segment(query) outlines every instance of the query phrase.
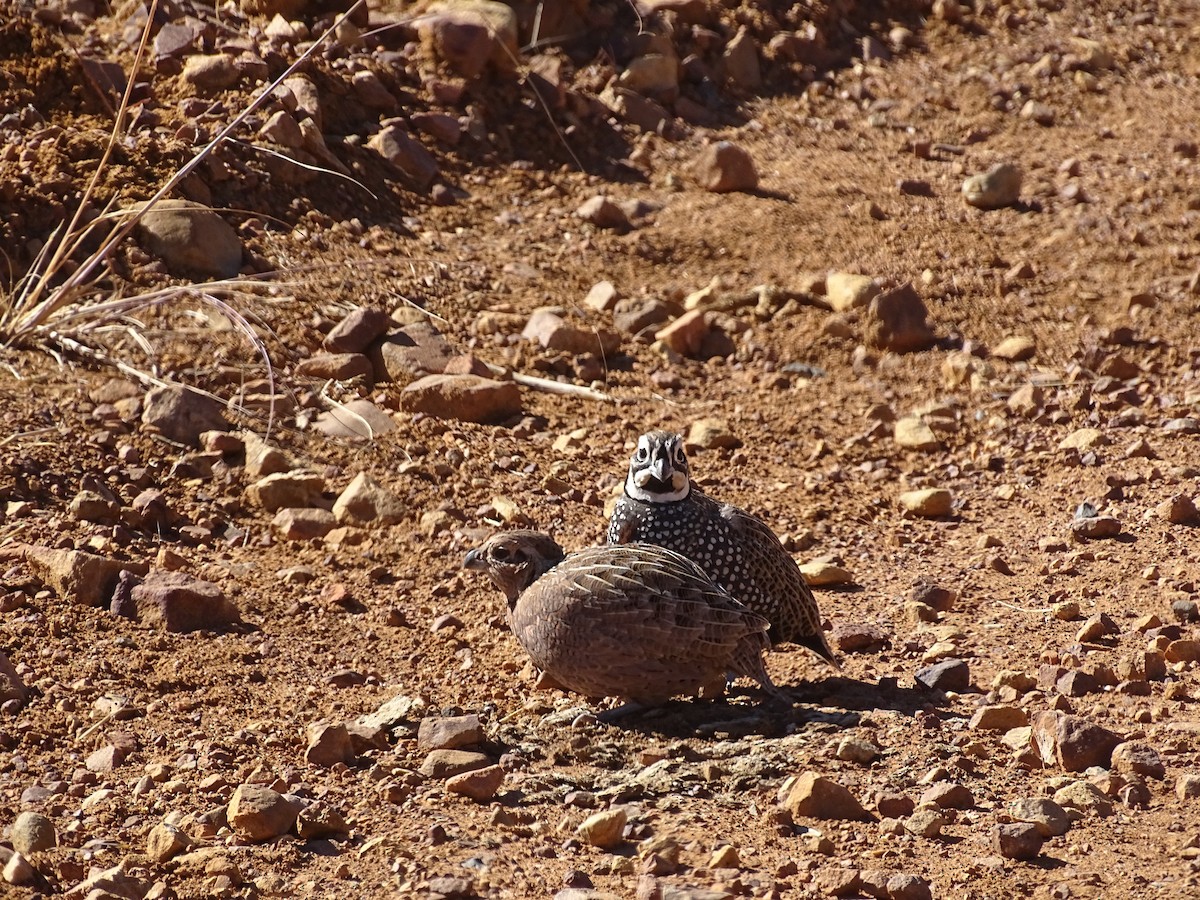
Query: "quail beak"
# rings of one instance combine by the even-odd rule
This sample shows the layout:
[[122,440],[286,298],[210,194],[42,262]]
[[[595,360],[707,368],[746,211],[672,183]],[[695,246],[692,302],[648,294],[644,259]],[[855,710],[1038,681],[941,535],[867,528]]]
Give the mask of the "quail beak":
[[684,480],[685,476],[682,472],[674,470],[669,461],[664,457],[660,457],[651,461],[648,467],[639,472],[634,476],[634,480],[638,487],[655,492],[664,492],[670,490],[678,490],[681,486],[680,482]]
[[652,476],[658,482],[662,484],[670,483],[670,477],[672,474],[670,465],[665,457],[659,457],[654,460],[651,469]]
[[486,562],[478,549],[472,549],[467,554],[463,563],[463,568],[470,570],[485,570],[487,567]]

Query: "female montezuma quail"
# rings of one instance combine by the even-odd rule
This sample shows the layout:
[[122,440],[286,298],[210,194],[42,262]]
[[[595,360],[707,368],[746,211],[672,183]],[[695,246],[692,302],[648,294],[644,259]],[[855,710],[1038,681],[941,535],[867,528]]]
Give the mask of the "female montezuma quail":
[[468,554],[463,567],[485,572],[508,599],[508,617],[512,632],[536,665],[568,689],[589,697],[619,696],[643,705],[658,705],[675,696],[723,688],[727,671],[757,680],[771,695],[780,695],[765,671],[762,655],[769,645],[766,635],[769,624],[712,583],[699,567],[679,554],[660,547],[641,545],[592,547],[567,556],[555,540],[532,530],[499,533]]
[[682,437],[667,431],[652,431],[640,437],[630,465],[624,489],[608,527],[609,545],[641,542],[669,548],[696,562],[714,582],[771,623],[770,637],[773,643],[787,642],[803,645],[834,665],[838,666],[822,630],[818,605],[801,572],[771,529],[761,520],[733,506],[716,502],[691,483]]

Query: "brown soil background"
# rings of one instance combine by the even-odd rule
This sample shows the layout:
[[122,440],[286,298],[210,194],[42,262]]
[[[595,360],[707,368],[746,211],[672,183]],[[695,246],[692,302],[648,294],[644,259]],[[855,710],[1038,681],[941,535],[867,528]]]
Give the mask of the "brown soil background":
[[[938,898],[1185,896],[1200,890],[1191,848],[1200,838],[1200,808],[1174,793],[1180,776],[1200,770],[1200,688],[1193,663],[1178,665],[1144,697],[1108,690],[1064,701],[1074,711],[1159,751],[1168,775],[1148,781],[1150,805],[1081,820],[1030,864],[997,858],[988,834],[1013,798],[1044,795],[1063,771],[1023,769],[995,735],[966,727],[999,672],[1059,663],[1093,672],[1146,645],[1134,619],[1196,597],[1197,531],[1154,512],[1165,499],[1197,493],[1198,439],[1162,427],[1196,411],[1200,232],[1195,119],[1200,103],[1200,8],[1191,3],[1068,2],[985,4],[957,24],[879,3],[855,7],[843,35],[912,28],[916,44],[883,63],[854,61],[851,41],[820,92],[773,70],[761,95],[723,98],[724,126],[647,139],[619,122],[559,131],[514,80],[490,75],[467,91],[504,140],[439,152],[443,180],[465,193],[445,208],[391,180],[363,147],[345,148],[377,201],[326,175],[289,183],[250,154],[230,153],[258,176],[206,184],[213,207],[230,210],[252,258],[286,271],[277,295],[253,303],[284,386],[301,398],[318,387],[288,374],[349,308],[412,300],[434,314],[451,343],[495,364],[576,381],[576,360],[510,337],[478,337],[471,327],[478,313],[560,306],[591,327],[610,323],[581,300],[603,278],[631,297],[679,297],[719,278],[730,292],[765,284],[797,289],[812,274],[851,270],[918,287],[945,348],[855,360],[860,321],[850,316],[850,338],[827,333],[828,310],[804,303],[771,320],[731,314],[738,350],[730,359],[670,361],[628,336],[600,379],[610,403],[525,391],[521,425],[485,426],[396,413],[398,428],[370,444],[335,443],[285,420],[269,439],[326,478],[330,498],[363,470],[406,498],[408,519],[339,545],[283,543],[272,535],[269,516],[245,502],[238,470],[208,480],[170,474],[184,451],[92,414],[111,368],[14,348],[0,356],[0,501],[32,503],[32,515],[0,520],[0,543],[89,548],[149,564],[164,545],[240,604],[248,633],[169,635],[57,597],[14,564],[1,587],[24,598],[0,616],[2,648],[33,690],[28,703],[0,719],[0,825],[13,821],[31,784],[73,785],[47,805],[61,845],[32,860],[55,892],[116,863],[181,895],[374,897],[429,892],[430,878],[465,877],[482,897],[549,897],[570,882],[631,898],[645,869],[639,839],[678,840],[681,866],[657,885],[759,897],[822,897],[821,872],[842,867],[920,874]],[[504,497],[570,548],[596,543],[638,432],[724,418],[742,448],[694,453],[693,470],[710,493],[762,515],[803,561],[828,555],[853,572],[852,588],[817,591],[829,622],[877,625],[891,636],[881,652],[844,654],[841,674],[798,652],[771,655],[768,668],[798,701],[793,715],[752,715],[758,694],[736,690],[728,705],[686,701],[615,726],[569,729],[575,699],[538,688],[503,620],[500,594],[459,570],[464,552],[495,528],[493,498]],[[34,104],[44,120],[5,137],[0,219],[15,272],[78,196],[112,121],[81,82],[63,41],[129,63],[115,14],[61,37],[25,12],[0,30],[0,113]],[[356,718],[398,694],[422,698],[427,714],[476,713],[512,769],[495,801],[478,805],[417,777],[416,723],[354,766],[322,769],[304,763],[306,726]],[[173,811],[195,816],[222,804],[238,783],[265,773],[342,811],[350,832],[342,839],[248,844],[225,832],[207,841],[236,863],[234,882],[144,856],[146,833]],[[882,834],[875,822],[780,821],[777,792],[785,777],[812,769],[865,798],[884,790],[920,797],[923,776],[941,765],[975,797],[936,840]],[[72,520],[66,504],[92,478],[124,493],[120,445],[134,446],[177,512],[215,529],[210,543],[139,532],[117,542],[111,529]],[[251,352],[210,321],[164,311],[143,321],[163,372],[227,395],[264,374]],[[734,139],[754,156],[762,183],[757,194],[705,194],[686,168],[705,141]],[[190,151],[181,141],[141,139],[119,157],[103,190],[143,200]],[[572,840],[588,809],[563,804],[573,790],[628,805],[633,830],[614,855]],[[1006,159],[1025,170],[1021,207],[982,212],[962,203],[962,178]],[[935,403],[943,449],[921,454],[899,448],[868,413],[882,403],[900,416]],[[980,692],[949,696],[916,688],[912,677],[936,641],[952,640]],[[573,211],[599,193],[660,206],[626,234],[592,228]],[[1078,37],[1098,41],[1115,60],[1093,80],[1035,70],[1038,60],[1076,52]],[[1049,607],[1065,599],[1113,617],[1121,633],[1085,647]],[[895,500],[902,489],[949,487],[957,504],[947,520],[906,519]],[[919,578],[956,590],[959,602],[936,623],[915,622],[904,604]],[[1074,544],[1071,513],[1085,500],[1124,523],[1122,540]],[[123,765],[98,777],[78,774],[85,758],[121,730],[137,744]],[[947,384],[942,367],[964,341],[979,350],[976,383]],[[153,106],[174,131],[183,87],[172,76],[154,78]],[[837,759],[832,749],[844,735],[870,739],[882,752],[869,766]],[[1028,417],[1009,410],[1007,396],[1032,380],[1046,386],[1044,407]],[[1035,340],[1031,362],[987,359],[986,349],[1015,334]],[[1078,427],[1098,427],[1110,441],[1089,457],[1057,446]],[[104,698],[123,698],[142,715],[92,729]],[[181,786],[134,796],[131,789],[157,763]],[[723,841],[738,846],[740,869],[709,869],[710,852]],[[394,409],[400,384],[345,390]],[[132,256],[114,290],[157,283]],[[421,515],[442,509],[458,524],[433,536],[420,529]],[[151,366],[130,340],[100,335],[111,353]],[[1050,128],[1018,115],[1030,97],[1055,110]],[[638,779],[660,753],[681,764],[670,778]],[[1033,714],[1063,700],[1049,690],[1014,701]],[[1138,371],[1120,382],[1099,373],[1117,355]],[[315,572],[309,584],[286,584],[277,573],[301,565]],[[557,496],[543,486],[551,471],[575,489]],[[80,800],[104,787],[112,798],[84,811]],[[820,367],[822,378],[787,372],[788,362]],[[699,760],[719,762],[713,781],[696,775]],[[330,129],[352,133],[353,103]],[[579,428],[580,438],[564,453],[552,443]],[[249,95],[240,87],[222,96],[230,110]],[[901,180],[925,181],[923,195],[901,190]],[[356,602],[327,602],[339,584]],[[917,144],[951,145],[922,159]],[[446,613],[462,626],[432,631]],[[637,27],[626,10],[612,29]],[[1141,439],[1154,455],[1127,455]]]

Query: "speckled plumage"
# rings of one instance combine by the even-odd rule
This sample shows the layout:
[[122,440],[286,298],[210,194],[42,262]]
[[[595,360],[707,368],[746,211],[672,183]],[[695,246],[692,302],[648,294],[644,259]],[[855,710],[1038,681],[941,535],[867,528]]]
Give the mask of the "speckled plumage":
[[609,545],[639,542],[658,545],[675,551],[697,563],[715,583],[771,623],[770,637],[773,643],[789,642],[805,646],[836,666],[836,661],[824,635],[817,603],[800,570],[769,527],[759,519],[735,507],[712,500],[691,482],[681,436],[656,430],[641,437],[631,462],[624,493],[618,502],[608,527]]
[[676,695],[693,695],[723,684],[727,671],[752,678],[773,694],[778,694],[764,668],[762,655],[768,646],[768,623],[716,586],[695,563],[667,549],[639,544],[593,547],[568,555],[549,537],[532,531],[509,531],[494,536],[467,556],[464,567],[486,572],[507,597],[511,631],[536,665],[566,688],[589,697],[615,696],[654,706]]

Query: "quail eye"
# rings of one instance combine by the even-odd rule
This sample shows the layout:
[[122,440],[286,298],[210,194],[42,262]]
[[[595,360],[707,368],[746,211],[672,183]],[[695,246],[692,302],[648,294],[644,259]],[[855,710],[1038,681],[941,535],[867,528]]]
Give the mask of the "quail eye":
[[686,458],[682,447],[675,446],[673,456],[675,464],[681,466],[686,463]]
[[645,446],[643,444],[637,448],[634,459],[638,461],[643,461],[647,458],[648,452]]
[[507,560],[510,556],[510,551],[506,548],[501,546],[493,549],[492,555],[494,559],[501,561]]

